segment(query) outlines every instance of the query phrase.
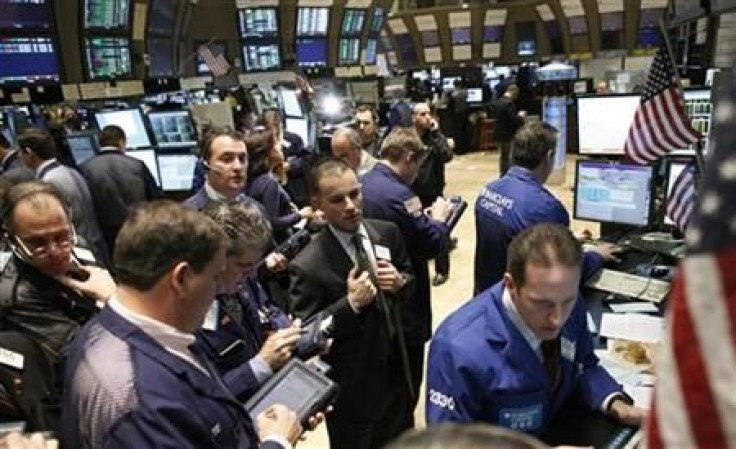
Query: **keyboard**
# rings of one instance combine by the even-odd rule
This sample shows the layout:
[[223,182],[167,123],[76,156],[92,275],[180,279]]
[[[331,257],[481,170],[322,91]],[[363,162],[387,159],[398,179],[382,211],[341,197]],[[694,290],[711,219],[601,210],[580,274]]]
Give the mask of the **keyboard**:
[[662,280],[650,278],[604,268],[602,269],[585,282],[586,287],[592,288],[627,297],[658,303],[664,300],[667,296],[670,290],[670,283]]
[[640,236],[629,236],[619,240],[618,245],[620,246],[632,248],[647,253],[658,254],[675,258],[681,259],[685,256],[686,246],[683,240],[663,240],[647,239]]

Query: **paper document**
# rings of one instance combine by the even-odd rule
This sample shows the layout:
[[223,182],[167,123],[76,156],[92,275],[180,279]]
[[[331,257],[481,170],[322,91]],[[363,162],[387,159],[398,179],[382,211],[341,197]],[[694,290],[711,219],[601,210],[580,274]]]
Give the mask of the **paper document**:
[[659,311],[656,306],[650,302],[628,302],[626,303],[612,303],[608,305],[614,313],[655,313]]
[[609,338],[617,338],[631,341],[635,341],[655,343],[662,340],[664,323],[663,318],[646,315],[632,314],[605,313],[602,317],[600,329],[600,335]]

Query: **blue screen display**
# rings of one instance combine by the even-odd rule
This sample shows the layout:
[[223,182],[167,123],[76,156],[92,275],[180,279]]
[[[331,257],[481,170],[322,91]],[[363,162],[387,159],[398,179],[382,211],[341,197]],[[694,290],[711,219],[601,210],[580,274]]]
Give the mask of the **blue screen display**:
[[451,30],[452,44],[468,44],[472,42],[471,33],[471,28],[456,28]]
[[484,26],[484,42],[499,42],[502,40],[503,32],[503,26]]
[[300,66],[311,67],[327,65],[327,39],[299,39],[296,44],[297,62]]
[[57,57],[51,38],[0,38],[0,83],[16,81],[21,82],[30,82],[46,80],[59,80],[59,69]]

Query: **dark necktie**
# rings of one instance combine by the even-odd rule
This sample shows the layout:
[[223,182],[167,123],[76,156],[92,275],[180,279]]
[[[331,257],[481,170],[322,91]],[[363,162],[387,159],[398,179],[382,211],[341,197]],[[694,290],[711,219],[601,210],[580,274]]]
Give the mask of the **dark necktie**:
[[367,272],[371,281],[377,290],[376,301],[379,308],[385,315],[388,333],[390,338],[394,337],[396,333],[395,327],[391,318],[391,312],[387,300],[380,289],[376,274],[363,244],[363,237],[359,232],[352,236],[351,240],[355,250],[356,264],[361,272]]
[[558,337],[554,339],[541,342],[541,349],[543,360],[543,364],[550,379],[551,393],[554,394],[559,386],[561,382],[560,351],[560,338]]

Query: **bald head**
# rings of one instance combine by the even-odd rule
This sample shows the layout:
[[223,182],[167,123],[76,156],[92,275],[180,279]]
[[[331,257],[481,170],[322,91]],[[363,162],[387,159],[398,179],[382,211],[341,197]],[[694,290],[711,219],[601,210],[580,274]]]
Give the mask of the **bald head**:
[[351,128],[343,128],[336,129],[332,137],[331,144],[332,153],[334,157],[342,160],[350,166],[353,170],[357,171],[361,161],[362,151],[361,138],[358,132]]

